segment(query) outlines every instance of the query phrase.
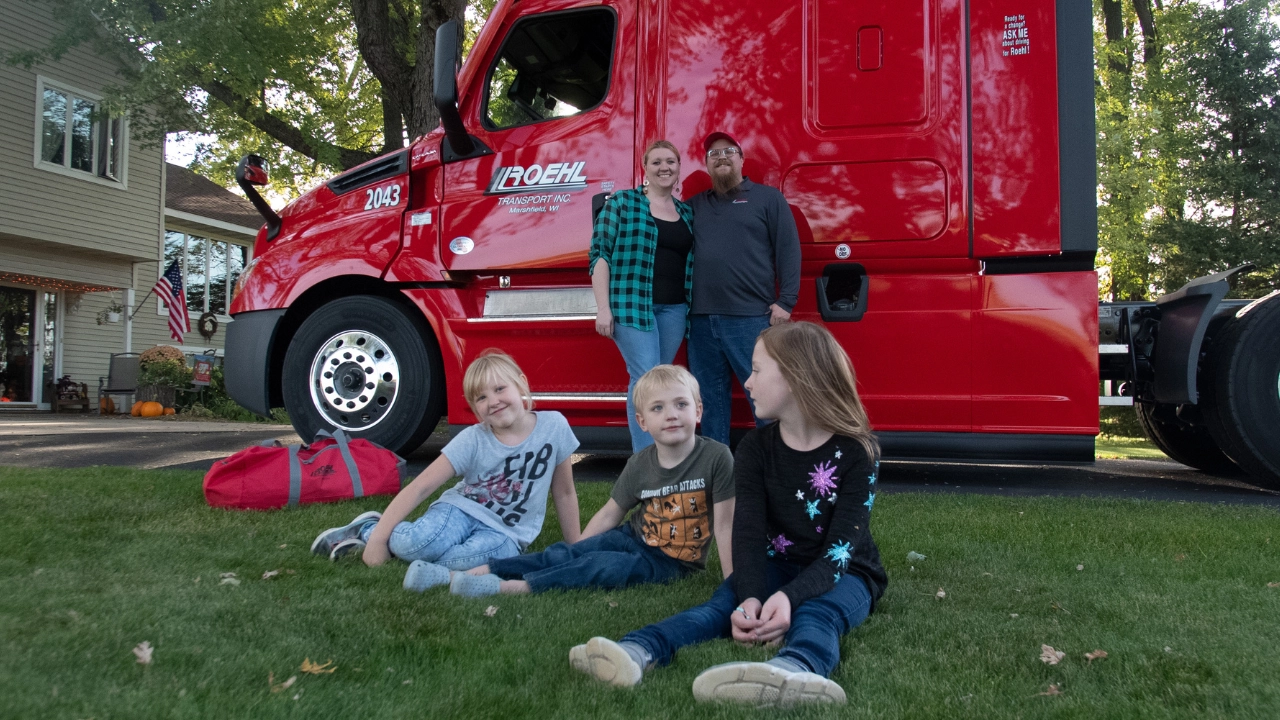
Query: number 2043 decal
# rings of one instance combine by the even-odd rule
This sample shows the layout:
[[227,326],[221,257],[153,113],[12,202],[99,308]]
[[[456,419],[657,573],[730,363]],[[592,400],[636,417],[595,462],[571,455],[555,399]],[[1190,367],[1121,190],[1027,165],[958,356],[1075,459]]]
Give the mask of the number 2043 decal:
[[363,209],[367,211],[384,207],[391,207],[400,205],[401,195],[401,186],[397,184],[386,186],[366,189],[366,201]]

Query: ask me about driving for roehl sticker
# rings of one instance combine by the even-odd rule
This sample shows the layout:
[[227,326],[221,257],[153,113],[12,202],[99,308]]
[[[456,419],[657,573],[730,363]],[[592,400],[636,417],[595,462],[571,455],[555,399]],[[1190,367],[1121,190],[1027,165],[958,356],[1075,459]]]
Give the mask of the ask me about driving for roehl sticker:
[[507,166],[495,168],[485,195],[502,195],[533,192],[585,190],[587,186],[587,179],[585,173],[585,161],[551,163],[545,166],[536,164],[528,166]]

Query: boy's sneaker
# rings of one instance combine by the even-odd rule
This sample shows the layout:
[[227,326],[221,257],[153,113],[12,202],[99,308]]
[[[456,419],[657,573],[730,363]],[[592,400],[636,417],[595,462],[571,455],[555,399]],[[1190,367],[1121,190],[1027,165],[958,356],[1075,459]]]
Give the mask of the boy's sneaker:
[[361,554],[366,546],[366,543],[358,537],[353,537],[342,541],[333,547],[329,555],[329,559],[335,562],[349,554]]
[[570,659],[571,667],[600,681],[619,687],[633,687],[639,684],[643,676],[643,668],[626,649],[618,643],[602,637],[593,637],[586,644],[575,646],[570,650]]
[[696,700],[702,702],[733,702],[747,704],[760,708],[789,708],[799,704],[818,703],[845,704],[847,700],[844,690],[832,680],[810,672],[796,672],[773,664],[758,662],[733,662],[710,667],[697,676],[693,684],[693,693]]
[[335,559],[333,553],[337,545],[349,539],[354,538],[358,540],[361,531],[366,524],[370,522],[376,523],[381,517],[381,513],[374,511],[369,511],[359,515],[346,525],[329,529],[322,532],[316,537],[311,546],[311,554],[325,555]]

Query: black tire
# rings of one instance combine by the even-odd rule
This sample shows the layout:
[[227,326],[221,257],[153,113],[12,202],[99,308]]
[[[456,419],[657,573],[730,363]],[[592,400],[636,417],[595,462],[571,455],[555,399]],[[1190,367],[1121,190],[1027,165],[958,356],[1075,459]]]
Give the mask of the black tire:
[[1280,490],[1280,296],[1276,296],[1248,308],[1248,312],[1229,321],[1214,338],[1203,369],[1212,388],[1201,404],[1211,434],[1225,453],[1229,456],[1260,485]]
[[1229,477],[1241,474],[1239,467],[1221,450],[1206,428],[1189,425],[1177,419],[1175,405],[1155,404],[1136,402],[1134,407],[1139,423],[1148,439],[1160,450],[1177,462],[1194,468],[1211,475]]
[[443,367],[438,346],[426,323],[390,300],[374,296],[355,296],[336,300],[322,306],[303,322],[291,341],[285,357],[282,379],[285,405],[297,433],[308,443],[318,430],[340,428],[395,451],[402,456],[414,451],[434,429],[445,407]]

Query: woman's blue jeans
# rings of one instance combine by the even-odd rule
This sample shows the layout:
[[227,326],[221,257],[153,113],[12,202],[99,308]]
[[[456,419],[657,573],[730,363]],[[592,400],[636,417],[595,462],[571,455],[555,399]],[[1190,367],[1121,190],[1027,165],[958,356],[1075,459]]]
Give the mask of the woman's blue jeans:
[[685,337],[687,305],[683,304],[653,304],[654,330],[644,331],[615,323],[613,337],[625,362],[629,378],[626,408],[633,452],[638,452],[654,442],[649,434],[641,430],[637,421],[633,395],[635,384],[641,376],[657,365],[672,363]]
[[[433,503],[423,515],[414,522],[401,522],[394,528],[388,542],[389,550],[394,557],[407,561],[422,560],[444,566],[452,570],[468,570],[496,559],[512,557],[520,553],[517,543],[505,534],[488,526],[456,507],[446,503]],[[369,523],[361,532],[362,539],[366,541],[376,523]]]
[[[866,583],[858,575],[844,574],[832,590],[791,609],[791,624],[778,655],[824,677],[829,677],[839,660],[839,638],[862,623],[870,612],[871,598]],[[731,576],[720,585],[709,601],[627,635],[621,641],[635,643],[646,649],[658,666],[670,663],[679,648],[718,638],[731,638],[730,617],[737,605]],[[783,561],[771,560],[768,564],[768,594],[772,594],[798,575],[805,567]]]

